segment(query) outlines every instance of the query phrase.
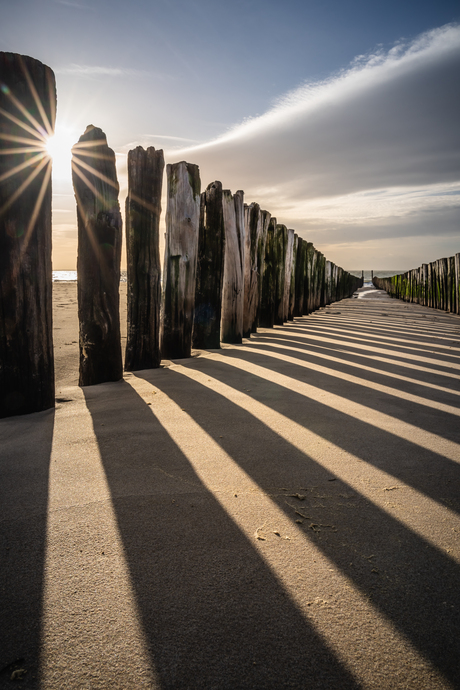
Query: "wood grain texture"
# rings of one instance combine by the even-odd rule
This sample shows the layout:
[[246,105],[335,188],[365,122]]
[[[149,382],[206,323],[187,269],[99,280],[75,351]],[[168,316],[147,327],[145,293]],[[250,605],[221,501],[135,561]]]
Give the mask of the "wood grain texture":
[[[51,161],[45,149],[46,139],[54,130],[56,107],[56,94],[54,74],[50,68],[35,59],[17,54],[0,52],[0,134],[2,138],[2,154],[0,158],[0,417],[36,412],[54,407],[55,400],[52,328],[51,205]],[[22,142],[20,138],[27,138],[27,146]]]
[[238,344],[242,342],[243,332],[244,286],[244,252],[245,248],[244,225],[244,192],[239,190],[233,196],[229,190],[223,190],[223,213],[226,243],[225,250],[221,321],[221,342]]
[[99,128],[89,125],[72,150],[72,177],[77,205],[78,237],[78,256],[77,265],[80,365],[79,385],[84,386],[120,380],[123,374],[120,336],[119,299],[120,266],[122,235],[122,222],[118,198],[119,188],[117,179],[114,151],[108,147],[105,133]]
[[191,354],[194,312],[200,214],[200,178],[198,166],[183,161],[178,163],[167,165],[167,194],[166,235],[163,288],[162,321],[161,351],[163,358],[188,358]]
[[161,211],[161,199],[164,164],[163,151],[150,147],[145,151],[141,146],[128,152],[128,196],[126,200],[126,234],[127,256],[127,338],[125,358],[125,370],[132,371],[158,367],[160,363],[160,340],[161,272],[159,249],[159,226]]
[[221,312],[222,308],[222,291],[224,275],[225,237],[223,207],[222,182],[216,181],[209,185],[201,195],[200,202],[200,216],[197,264],[194,319],[192,343],[193,348],[200,349],[220,349]]

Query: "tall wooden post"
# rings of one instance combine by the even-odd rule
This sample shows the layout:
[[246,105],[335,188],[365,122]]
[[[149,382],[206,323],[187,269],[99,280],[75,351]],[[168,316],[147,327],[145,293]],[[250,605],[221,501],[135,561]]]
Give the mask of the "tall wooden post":
[[292,259],[291,277],[290,284],[289,301],[288,320],[293,321],[295,313],[296,284],[296,271],[297,253],[299,237],[295,232],[293,240]]
[[105,134],[101,129],[89,125],[72,150],[72,176],[77,205],[78,237],[78,252],[77,267],[80,363],[79,385],[84,386],[120,380],[122,376],[122,361],[120,337],[119,304],[119,289],[122,234],[122,222],[118,200],[119,186],[117,180],[114,151],[108,147]]
[[295,301],[294,316],[301,317],[305,312],[307,305],[305,301],[305,285],[307,277],[307,243],[304,239],[299,237],[298,241],[296,262],[295,281],[295,293],[296,291]]
[[0,52],[0,132],[2,151],[0,160],[0,417],[36,412],[54,407],[54,366],[52,334],[51,200],[51,160],[46,151],[46,140],[54,130],[56,103],[55,79],[51,69],[37,60],[17,54]]
[[293,265],[294,235],[294,229],[287,229],[286,242],[284,282],[283,309],[283,322],[288,321],[289,313],[291,282],[291,277]]
[[259,320],[260,327],[269,328],[273,328],[275,321],[275,299],[276,277],[276,264],[275,241],[276,218],[271,218],[268,226],[265,250],[263,279],[262,280],[262,295],[260,303]]
[[275,231],[275,242],[276,266],[275,273],[276,277],[275,290],[275,324],[280,325],[284,324],[285,290],[285,277],[286,261],[287,239],[287,229],[285,225],[277,223]]
[[160,328],[161,280],[161,271],[159,249],[159,224],[161,212],[161,198],[164,163],[163,151],[150,147],[146,151],[140,146],[128,152],[128,195],[126,201],[126,234],[127,256],[127,339],[125,359],[125,370],[132,371],[159,367],[161,358],[159,344]]
[[196,278],[200,209],[200,179],[198,166],[183,162],[167,165],[167,196],[166,235],[163,288],[161,352],[163,358],[183,358],[190,357],[191,353]]
[[257,317],[259,297],[258,295],[259,279],[259,268],[258,264],[259,254],[258,247],[261,228],[260,208],[258,204],[253,203],[249,206],[245,205],[245,260],[244,303],[243,326],[243,337],[249,339],[251,332],[255,332],[257,324]]
[[225,343],[241,343],[243,334],[244,282],[244,191],[238,190],[233,197],[229,190],[223,190],[223,213],[225,236],[225,243],[224,274],[222,300],[221,329],[221,340]]
[[252,328],[252,332],[257,332],[257,327],[259,326],[263,288],[263,278],[265,267],[265,258],[268,229],[271,218],[271,213],[265,210],[260,210],[259,221],[257,247],[257,275],[258,279],[257,296],[257,304],[256,313]]
[[224,228],[222,183],[217,181],[208,185],[206,191],[201,194],[197,268],[196,281],[194,322],[192,344],[195,349],[220,349],[220,337],[222,298],[222,291],[224,272],[225,233]]

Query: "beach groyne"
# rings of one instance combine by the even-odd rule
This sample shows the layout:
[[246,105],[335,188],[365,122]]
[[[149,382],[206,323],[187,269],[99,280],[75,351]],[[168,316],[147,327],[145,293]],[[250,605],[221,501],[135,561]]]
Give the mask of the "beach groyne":
[[406,272],[386,278],[373,277],[373,283],[376,288],[384,290],[392,297],[408,302],[415,303],[453,313],[460,314],[460,252],[454,256],[439,259]]
[[[128,333],[124,369],[129,371],[159,367],[161,358],[188,358],[192,348],[219,348],[221,342],[240,343],[262,327],[273,327],[352,295],[363,281],[327,260],[324,255],[256,203],[244,204],[244,192],[223,190],[220,181],[212,182],[202,194],[199,166],[184,161],[167,165],[166,239],[162,286],[158,244],[164,152],[138,147],[128,153],[128,196],[126,202],[126,233],[128,268]],[[0,53],[1,109],[0,132],[9,147],[1,158],[0,193],[0,406],[0,417],[43,410],[55,406],[52,328],[51,205],[51,159],[46,150],[47,138],[53,134],[56,108],[56,91],[53,71],[35,59],[11,53]],[[122,379],[123,371],[120,330],[119,292],[122,228],[115,157],[102,130],[90,124],[72,149],[72,176],[77,208],[78,240],[77,272],[80,364],[79,386],[84,386]]]

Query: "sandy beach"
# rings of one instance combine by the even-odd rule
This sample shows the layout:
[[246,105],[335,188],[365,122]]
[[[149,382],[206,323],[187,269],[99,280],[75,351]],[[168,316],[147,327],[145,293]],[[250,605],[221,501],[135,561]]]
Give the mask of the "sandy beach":
[[[460,686],[459,624],[460,524],[460,317],[396,301],[374,290],[361,290],[359,299],[348,299],[272,330],[264,329],[241,346],[194,352],[190,360],[165,361],[160,369],[126,374],[121,382],[78,388],[78,328],[75,283],[54,283],[56,409],[0,421],[0,557],[1,567],[0,688],[18,687],[43,689],[242,689],[283,688],[448,690]],[[126,332],[126,284],[121,284],[122,346]]]

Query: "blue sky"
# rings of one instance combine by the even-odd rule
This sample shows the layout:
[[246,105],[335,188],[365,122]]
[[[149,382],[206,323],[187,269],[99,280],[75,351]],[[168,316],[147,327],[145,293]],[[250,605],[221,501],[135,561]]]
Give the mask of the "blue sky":
[[460,173],[459,157],[460,15],[458,2],[299,2],[192,0],[147,1],[17,0],[2,4],[0,50],[32,55],[55,70],[58,95],[57,133],[61,141],[54,172],[54,268],[74,268],[76,253],[76,222],[67,151],[90,122],[104,130],[117,156],[123,208],[126,191],[125,153],[136,145],[164,148],[167,162],[184,159],[200,164],[203,188],[216,178],[228,189],[244,189],[246,202],[256,201],[344,268],[404,269],[460,251],[459,209]]

